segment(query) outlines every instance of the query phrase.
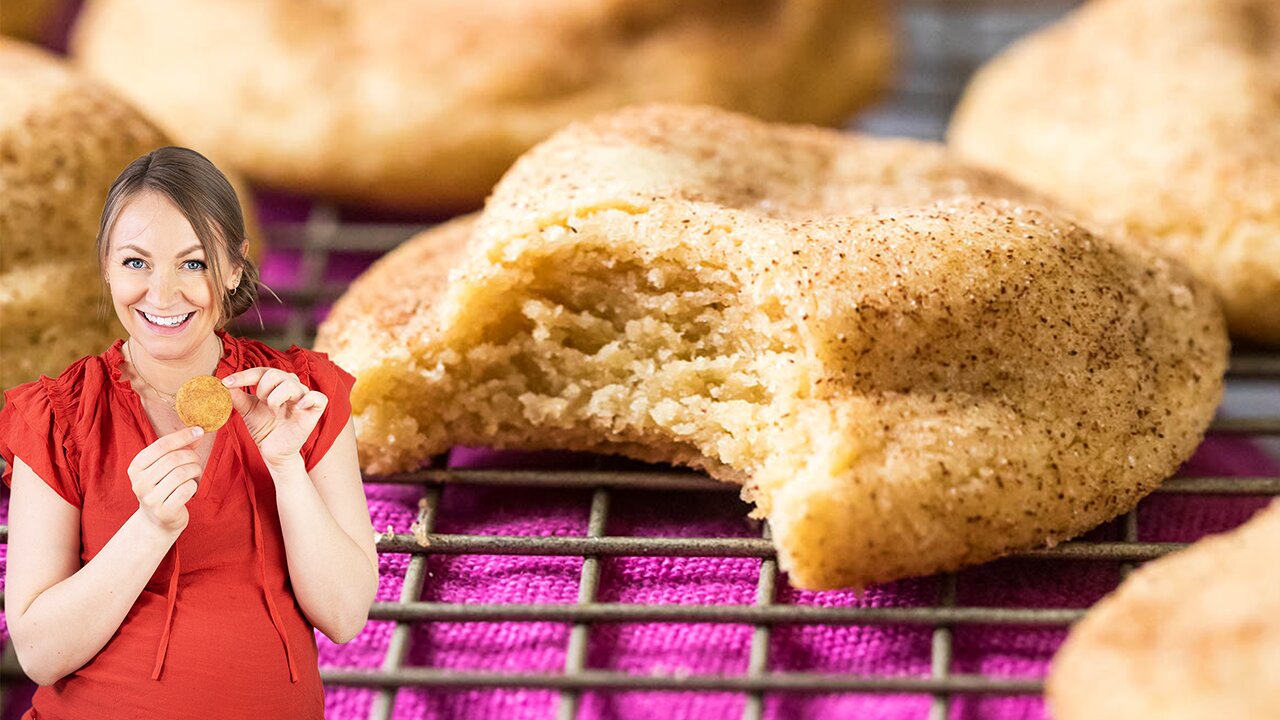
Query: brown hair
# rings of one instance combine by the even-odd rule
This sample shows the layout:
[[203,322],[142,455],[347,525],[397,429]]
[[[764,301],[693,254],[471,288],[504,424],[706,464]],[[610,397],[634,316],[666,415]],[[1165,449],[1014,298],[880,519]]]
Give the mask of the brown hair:
[[[246,237],[243,213],[237,194],[223,173],[201,154],[188,148],[170,146],[157,149],[131,162],[114,181],[107,194],[101,218],[96,244],[100,267],[105,269],[109,245],[108,236],[124,206],[141,192],[150,191],[162,194],[185,216],[198,238],[207,259],[215,290],[220,296],[219,329],[255,304],[258,296],[259,272],[255,264],[240,251]],[[229,293],[224,279],[236,268],[241,269],[241,278],[235,293]],[[230,261],[231,268],[222,267],[223,252]]]

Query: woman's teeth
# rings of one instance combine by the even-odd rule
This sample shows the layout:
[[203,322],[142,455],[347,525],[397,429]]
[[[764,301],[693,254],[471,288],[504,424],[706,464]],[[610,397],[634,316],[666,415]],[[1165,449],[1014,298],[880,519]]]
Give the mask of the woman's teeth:
[[187,313],[183,315],[168,317],[162,317],[143,312],[143,314],[147,320],[157,325],[168,327],[176,327],[186,321],[193,313]]

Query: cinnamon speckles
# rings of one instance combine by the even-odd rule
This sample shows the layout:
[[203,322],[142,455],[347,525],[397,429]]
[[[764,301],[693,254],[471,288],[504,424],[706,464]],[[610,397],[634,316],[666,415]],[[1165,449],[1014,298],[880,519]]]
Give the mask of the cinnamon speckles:
[[218,378],[213,376],[196,376],[185,382],[177,391],[175,409],[182,422],[189,426],[198,426],[210,433],[217,431],[229,418],[233,409],[231,394]]

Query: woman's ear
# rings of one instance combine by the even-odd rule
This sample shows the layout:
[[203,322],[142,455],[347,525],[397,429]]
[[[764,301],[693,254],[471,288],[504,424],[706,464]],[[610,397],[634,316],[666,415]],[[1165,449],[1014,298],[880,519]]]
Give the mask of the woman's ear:
[[245,238],[242,243],[240,250],[242,257],[247,257],[248,250],[249,246],[249,239]]

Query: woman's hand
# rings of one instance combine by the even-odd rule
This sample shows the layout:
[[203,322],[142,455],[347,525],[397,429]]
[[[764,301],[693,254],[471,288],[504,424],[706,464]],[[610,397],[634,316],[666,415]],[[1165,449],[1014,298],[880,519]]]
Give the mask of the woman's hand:
[[[297,454],[324,412],[328,399],[323,393],[313,390],[302,384],[296,375],[275,368],[257,367],[228,375],[223,382],[230,390],[234,407],[242,416],[250,434],[268,464],[284,461]],[[252,394],[239,390],[240,386],[253,388]]]
[[186,504],[195,494],[202,471],[198,455],[190,446],[203,435],[204,429],[187,427],[161,437],[138,453],[127,468],[132,488],[139,501],[140,508],[147,519],[166,532],[176,536],[184,530],[190,520]]

